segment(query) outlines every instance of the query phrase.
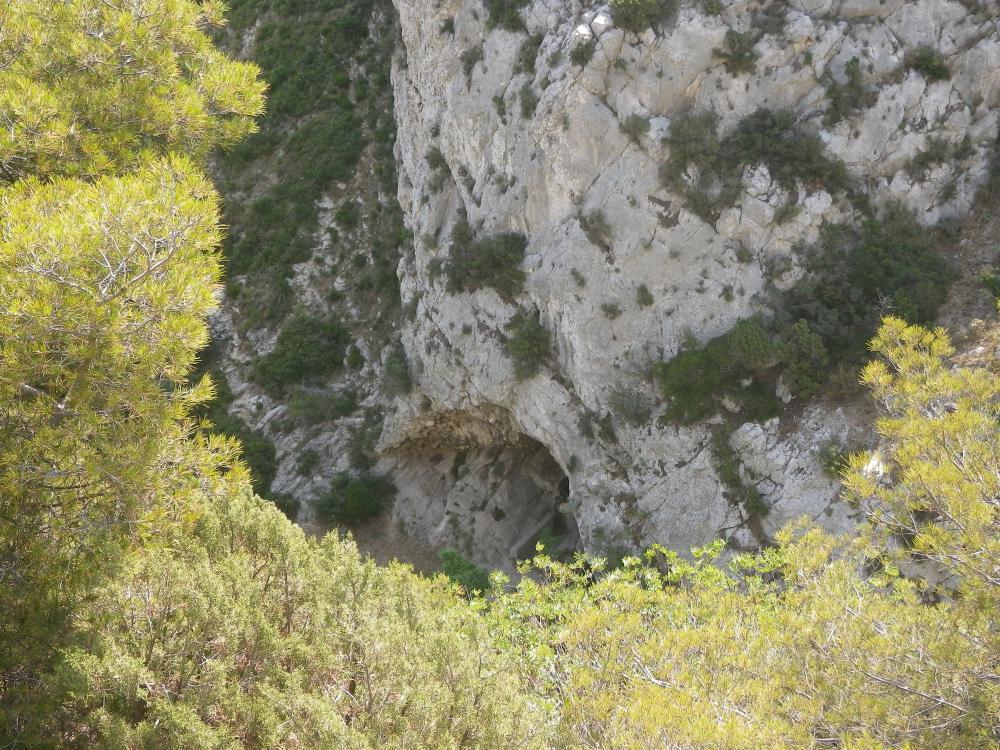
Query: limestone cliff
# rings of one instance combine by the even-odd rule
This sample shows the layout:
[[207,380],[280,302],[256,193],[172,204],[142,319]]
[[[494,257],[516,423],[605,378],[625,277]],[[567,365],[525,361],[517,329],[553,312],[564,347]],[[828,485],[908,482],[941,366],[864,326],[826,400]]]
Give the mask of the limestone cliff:
[[[859,213],[847,198],[815,184],[782,185],[760,164],[746,167],[734,203],[706,221],[657,176],[670,151],[662,142],[673,121],[691,112],[714,111],[723,134],[761,107],[792,112],[797,126],[819,138],[830,157],[840,161],[876,207],[900,200],[927,225],[965,213],[989,169],[1000,102],[1000,31],[994,8],[947,0],[827,0],[682,2],[673,14],[638,34],[617,28],[609,7],[561,0],[522,2],[523,31],[490,26],[490,12],[477,0],[396,0],[403,40],[392,72],[398,131],[399,199],[415,241],[399,266],[404,307],[412,313],[401,335],[419,392],[397,402],[378,445],[401,490],[392,514],[402,528],[437,543],[459,543],[480,561],[504,565],[555,517],[591,551],[613,553],[655,541],[683,550],[723,535],[739,545],[762,542],[787,520],[806,513],[835,529],[851,524],[851,510],[835,500],[836,484],[823,470],[820,454],[831,443],[854,445],[866,440],[861,402],[817,398],[763,424],[745,423],[726,436],[744,483],[754,489],[766,508],[755,516],[731,499],[712,449],[711,423],[677,427],[659,418],[664,406],[648,379],[650,366],[676,355],[687,335],[705,341],[769,306],[767,289],[789,287],[801,273],[799,248],[816,241],[821,225],[857,222]],[[455,227],[464,221],[480,236],[511,230],[527,236],[525,291],[511,300],[490,289],[450,293],[441,272]],[[505,326],[521,310],[535,310],[554,341],[554,352],[539,374],[519,382],[504,347]],[[843,118],[830,117],[833,99],[852,80],[866,93]],[[949,75],[929,75],[912,62],[913,51],[930,49],[939,56]],[[749,37],[754,70],[741,72],[726,49]],[[776,218],[792,193],[797,207]]]

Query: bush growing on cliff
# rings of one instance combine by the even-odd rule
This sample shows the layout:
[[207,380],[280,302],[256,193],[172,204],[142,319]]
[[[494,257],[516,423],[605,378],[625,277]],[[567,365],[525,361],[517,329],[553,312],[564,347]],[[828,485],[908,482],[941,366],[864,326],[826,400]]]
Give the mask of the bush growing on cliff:
[[[866,343],[883,315],[890,311],[916,323],[932,322],[952,280],[952,274],[937,247],[942,240],[938,232],[921,227],[911,213],[901,206],[887,208],[879,218],[865,221],[860,228],[826,227],[818,244],[806,257],[806,273],[795,286],[775,298],[776,316],[766,329],[757,321],[740,321],[728,332],[700,347],[693,347],[654,367],[654,375],[664,396],[670,400],[666,418],[683,423],[705,419],[718,412],[720,398],[726,396],[739,405],[745,419],[765,419],[781,412],[773,395],[774,380],[780,372],[793,396],[808,399],[820,391],[830,375],[829,363],[857,364],[866,356]],[[750,378],[750,386],[741,385]]]
[[[673,120],[664,142],[670,149],[669,159],[659,168],[662,182],[683,197],[688,208],[708,221],[716,220],[720,210],[734,204],[739,195],[743,173],[746,167],[758,164],[766,165],[773,180],[793,194],[799,181],[809,185],[821,185],[832,193],[852,191],[851,181],[843,162],[827,157],[820,139],[797,128],[792,113],[781,110],[760,109],[741,120],[730,134],[720,139],[717,130],[718,117],[712,112],[696,113]],[[692,167],[697,175],[694,181],[689,178]]]
[[823,117],[824,125],[833,125],[874,105],[879,95],[875,90],[865,85],[862,74],[860,60],[854,56],[845,66],[844,74],[846,79],[843,84],[839,83],[828,74],[826,86],[830,104]]
[[676,9],[676,0],[612,0],[611,9],[615,25],[624,30],[633,32],[640,33],[656,23],[663,20]]
[[471,229],[467,223],[463,222],[455,226],[452,235],[449,256],[445,266],[448,291],[452,293],[471,292],[487,287],[495,290],[508,301],[522,292],[525,277],[524,272],[521,268],[528,239],[523,235],[515,233],[503,233],[477,240],[473,236]]
[[722,60],[728,73],[735,76],[742,73],[753,74],[756,69],[756,62],[759,56],[754,49],[756,40],[752,34],[740,32],[732,29],[726,31],[724,39],[724,48],[717,48],[713,50],[713,54]]
[[649,119],[640,115],[630,115],[619,123],[620,130],[633,142],[639,144],[642,139],[650,130],[650,124]]
[[597,42],[593,38],[586,41],[577,42],[570,54],[570,60],[574,65],[582,67],[587,65],[593,57],[597,47]]
[[524,23],[519,12],[527,5],[528,0],[486,0],[486,6],[488,14],[488,28],[494,28],[499,27],[511,31],[524,31]]
[[539,321],[538,314],[522,312],[515,316],[507,326],[508,335],[505,342],[505,348],[514,365],[515,376],[519,380],[525,380],[538,373],[550,354],[551,346],[551,337],[549,333]]
[[316,511],[324,520],[341,523],[355,523],[379,515],[395,497],[397,490],[391,479],[383,475],[364,472],[354,475],[347,472],[340,472],[335,476],[327,493],[317,499],[315,503]]
[[923,44],[906,55],[906,63],[910,68],[918,71],[930,81],[948,80],[951,76],[951,72],[942,54],[934,48]]
[[256,362],[253,371],[254,379],[273,395],[282,396],[290,384],[318,382],[341,368],[350,337],[336,316],[330,315],[324,318],[314,318],[301,313],[288,320],[279,333],[274,349]]
[[664,415],[669,420],[683,424],[689,424],[711,417],[719,410],[721,398],[728,398],[739,406],[747,419],[763,421],[780,413],[780,406],[767,379],[763,378],[779,361],[777,350],[766,330],[757,319],[739,321],[730,331],[711,340],[701,347],[694,341],[688,342],[687,347],[670,360],[653,365],[653,376],[664,397],[670,400]]

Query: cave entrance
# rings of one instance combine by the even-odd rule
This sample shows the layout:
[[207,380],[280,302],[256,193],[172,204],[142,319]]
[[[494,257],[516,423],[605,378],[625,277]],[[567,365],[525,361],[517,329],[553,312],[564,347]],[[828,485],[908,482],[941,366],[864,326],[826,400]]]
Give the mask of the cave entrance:
[[580,537],[575,521],[568,512],[570,481],[546,447],[538,441],[520,434],[506,435],[504,443],[488,445],[470,441],[459,447],[428,439],[425,433],[422,440],[412,439],[396,447],[385,457],[393,463],[391,471],[398,489],[392,512],[394,521],[406,534],[439,548],[452,547],[480,565],[513,571],[517,560],[533,556],[536,542],[543,541],[548,550],[562,553],[576,548]]

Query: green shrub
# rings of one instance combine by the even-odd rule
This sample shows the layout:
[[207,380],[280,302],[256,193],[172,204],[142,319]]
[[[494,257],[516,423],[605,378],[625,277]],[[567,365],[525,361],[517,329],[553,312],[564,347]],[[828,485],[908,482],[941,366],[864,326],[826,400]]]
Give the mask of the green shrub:
[[581,214],[579,218],[579,222],[587,237],[593,244],[604,249],[610,249],[613,237],[611,228],[607,221],[603,211],[599,209],[595,209],[585,214]]
[[282,396],[290,384],[322,381],[341,367],[350,337],[334,314],[323,318],[314,318],[299,313],[287,322],[279,334],[274,349],[256,362],[253,371],[253,378],[272,395]]
[[622,312],[623,312],[620,306],[616,303],[602,303],[601,308],[602,312],[607,319],[614,320],[621,316]]
[[445,548],[438,553],[442,568],[442,572],[449,578],[463,587],[467,594],[471,596],[476,592],[490,592],[490,586],[489,573],[483,568],[476,565],[467,559],[455,549]]
[[519,50],[517,61],[515,68],[515,73],[524,73],[533,74],[536,69],[536,62],[539,50],[544,38],[544,34],[536,33],[528,37],[522,44]]
[[764,421],[780,413],[781,405],[775,396],[769,373],[780,362],[777,350],[758,319],[739,321],[730,331],[711,340],[701,347],[692,341],[671,360],[653,365],[653,376],[662,394],[669,402],[664,416],[670,421],[687,425],[713,416],[719,410],[719,399],[727,397],[736,404],[745,418],[754,421]]
[[471,81],[472,74],[476,65],[483,60],[484,56],[483,46],[481,44],[465,50],[461,53],[460,58],[466,80],[468,86]]
[[795,203],[789,202],[782,205],[774,211],[773,221],[776,225],[780,226],[788,223],[796,218],[801,212],[801,206]]
[[383,374],[383,391],[390,396],[403,395],[410,392],[413,386],[409,371],[409,364],[403,347],[397,343],[389,353],[385,362]]
[[849,187],[849,177],[844,163],[825,156],[823,142],[817,137],[801,133],[796,129],[792,113],[782,110],[759,109],[739,123],[733,133],[722,142],[722,160],[733,172],[742,171],[743,167],[753,164],[765,164],[774,180],[787,190],[793,191],[797,181],[822,185],[833,192],[845,190]]
[[346,229],[353,229],[357,227],[360,221],[361,211],[359,204],[353,200],[347,200],[336,211],[334,217],[337,223],[342,227]]
[[619,123],[620,130],[635,143],[640,143],[642,139],[649,131],[650,127],[650,123],[648,118],[638,115],[630,115]]
[[944,58],[938,50],[923,44],[907,54],[906,63],[909,68],[916,70],[929,80],[934,82],[951,78],[951,72]]
[[320,460],[320,455],[315,449],[307,449],[300,454],[296,463],[296,471],[301,476],[311,476],[319,464]]
[[639,307],[643,308],[654,305],[654,300],[653,296],[645,284],[640,284],[636,292],[636,300]]
[[551,338],[549,333],[539,321],[537,313],[531,314],[522,312],[516,315],[507,326],[508,335],[505,342],[505,348],[514,365],[515,377],[519,380],[528,379],[537,374],[549,356],[551,348]]
[[735,76],[744,73],[754,73],[756,69],[756,62],[759,56],[754,49],[756,41],[752,34],[739,32],[731,29],[725,33],[723,49],[715,48],[712,53],[722,60],[728,73]]
[[911,178],[919,180],[924,179],[931,168],[945,162],[952,156],[953,150],[951,143],[946,138],[931,137],[926,148],[910,160],[906,167],[906,171]]
[[442,152],[436,147],[430,148],[425,156],[425,160],[431,169],[434,172],[447,170],[447,162]]
[[347,390],[333,394],[318,393],[298,388],[291,391],[287,403],[288,412],[290,416],[308,425],[335,420],[350,415],[357,409],[358,401],[356,392],[352,390]]
[[524,23],[519,12],[527,5],[528,0],[486,0],[486,6],[488,14],[488,28],[494,28],[498,27],[512,31],[524,31]]
[[817,457],[826,475],[835,479],[840,479],[849,468],[849,459],[853,451],[836,440],[829,440],[820,447]]
[[683,424],[689,424],[711,417],[717,410],[717,398],[723,395],[730,385],[729,370],[731,366],[723,344],[714,341],[702,348],[682,351],[669,361],[654,364],[653,375],[663,395],[668,401],[665,416],[671,421]]
[[349,369],[356,370],[361,369],[365,363],[364,357],[361,351],[357,345],[353,344],[348,348],[346,362]]
[[864,84],[860,61],[857,57],[853,57],[845,66],[845,83],[841,84],[828,75],[826,87],[830,104],[824,115],[823,120],[826,125],[833,125],[874,105],[878,97],[877,92]]
[[[773,179],[788,191],[794,191],[798,182],[822,185],[832,192],[851,191],[851,182],[844,163],[825,156],[823,144],[817,137],[800,132],[795,126],[794,117],[788,111],[760,109],[743,119],[729,135],[721,140],[718,135],[716,114],[705,112],[674,119],[664,140],[670,151],[669,160],[659,168],[663,184],[683,196],[688,208],[709,221],[715,221],[721,209],[733,205],[740,193],[742,175],[747,165],[766,164]],[[699,176],[695,184],[689,184],[686,174],[693,165]]]
[[587,65],[593,57],[597,47],[597,41],[591,38],[590,40],[579,42],[575,45],[570,54],[571,63],[577,66],[583,67]]
[[611,9],[615,25],[624,30],[639,33],[670,15],[676,7],[676,0],[612,0]]
[[522,292],[526,276],[521,268],[528,239],[523,235],[515,233],[503,233],[475,241],[468,223],[461,222],[453,230],[449,257],[444,269],[447,276],[447,290],[452,293],[471,292],[487,287],[492,288],[508,301]]
[[340,471],[333,479],[329,491],[316,500],[315,507],[318,515],[327,522],[352,523],[368,519],[381,513],[396,495],[396,487],[388,477],[365,472],[355,475]]
[[867,355],[866,341],[874,334],[882,315],[891,313],[921,324],[932,323],[954,277],[937,248],[940,239],[935,232],[920,226],[911,213],[899,205],[886,210],[881,217],[865,221],[859,229],[832,227],[822,232],[820,242],[806,258],[807,274],[790,290],[783,295],[781,304],[788,327],[801,318],[808,322],[812,331],[821,337],[833,361],[843,363],[859,361]]
[[705,419],[719,412],[719,400],[725,396],[738,406],[742,418],[760,422],[780,413],[781,405],[774,395],[774,383],[779,371],[793,396],[806,399],[818,393],[829,377],[830,362],[840,362],[841,369],[866,357],[866,345],[883,314],[890,312],[924,324],[934,319],[953,276],[936,248],[937,233],[921,227],[907,210],[897,207],[888,209],[880,218],[866,221],[857,231],[843,226],[826,228],[818,247],[806,257],[806,276],[774,301],[778,312],[768,331],[759,320],[740,321],[730,331],[700,347],[690,346],[671,360],[654,365],[653,376],[669,403],[664,416],[669,420],[686,424]]
[[826,380],[829,357],[822,338],[812,330],[806,320],[800,319],[786,333],[783,342],[783,358],[785,365],[782,376],[789,391],[794,397],[807,399],[817,394]]
[[726,343],[729,348],[729,355],[733,362],[746,369],[756,373],[765,372],[779,361],[779,352],[758,318],[739,320],[726,336]]

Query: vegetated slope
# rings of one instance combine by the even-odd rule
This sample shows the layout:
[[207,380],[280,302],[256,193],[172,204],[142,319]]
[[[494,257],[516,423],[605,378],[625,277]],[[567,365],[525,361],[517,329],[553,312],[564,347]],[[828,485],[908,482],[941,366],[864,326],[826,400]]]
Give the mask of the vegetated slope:
[[384,394],[408,388],[408,371],[396,345],[401,312],[396,269],[408,239],[396,200],[395,139],[389,64],[396,38],[395,11],[387,0],[244,0],[233,3],[228,26],[215,37],[223,47],[258,64],[268,85],[268,106],[257,134],[217,157],[214,170],[225,204],[227,274],[225,307],[213,324],[213,344],[204,357],[204,367],[228,382],[208,414],[219,431],[239,437],[248,447],[257,490],[295,517],[301,502],[328,494],[335,475],[344,472],[364,476],[373,468],[373,444],[382,427]]

